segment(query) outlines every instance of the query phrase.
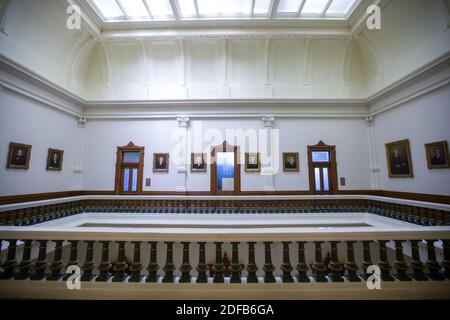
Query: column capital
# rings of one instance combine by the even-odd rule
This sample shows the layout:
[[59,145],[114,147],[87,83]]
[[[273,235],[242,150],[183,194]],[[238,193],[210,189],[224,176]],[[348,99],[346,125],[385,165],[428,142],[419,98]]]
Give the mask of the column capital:
[[176,119],[178,122],[179,127],[188,127],[190,119],[188,116],[178,116]]
[[87,119],[83,117],[84,118],[79,118],[78,121],[78,127],[80,128],[84,128],[86,127]]
[[369,126],[373,126],[375,121],[375,118],[372,116],[366,116],[365,119],[367,125]]
[[274,120],[275,122],[275,117],[272,115],[264,115],[262,118],[263,123],[264,121],[264,126],[267,127],[272,127],[273,125]]

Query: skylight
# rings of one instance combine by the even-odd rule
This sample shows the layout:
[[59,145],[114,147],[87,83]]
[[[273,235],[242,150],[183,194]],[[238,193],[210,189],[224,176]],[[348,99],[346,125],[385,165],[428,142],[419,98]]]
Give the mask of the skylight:
[[278,19],[289,18],[340,19],[347,18],[360,0],[281,0],[277,1],[271,0],[89,0],[89,3],[93,6],[104,21],[130,21],[175,20],[239,18],[257,18]]

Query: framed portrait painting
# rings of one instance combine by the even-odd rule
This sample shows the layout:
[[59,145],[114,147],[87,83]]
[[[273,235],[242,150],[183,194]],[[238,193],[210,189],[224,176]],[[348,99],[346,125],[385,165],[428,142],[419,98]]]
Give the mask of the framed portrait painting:
[[402,140],[389,143],[386,144],[386,156],[387,160],[388,172],[389,177],[396,178],[409,177],[413,177],[413,173],[409,143],[409,139],[404,139],[406,140]]
[[64,151],[62,150],[53,149],[49,148],[48,150],[47,167],[46,169],[48,170],[61,171],[62,169]]
[[156,172],[168,172],[169,164],[169,154],[167,153],[154,153],[153,158],[153,171]]
[[283,153],[283,171],[288,172],[298,172],[299,170],[299,153],[296,153],[291,152],[287,153]]
[[448,145],[447,141],[441,141],[425,144],[426,154],[428,166],[429,169],[435,169],[450,168],[449,159],[448,149]]
[[22,144],[20,143],[10,142],[9,150],[8,155],[7,168],[20,169],[28,169],[31,155],[31,151],[32,147],[31,145]]
[[260,172],[261,168],[260,159],[260,154],[258,153],[245,153],[245,172]]
[[191,153],[191,172],[205,172],[207,171],[206,154],[204,153]]

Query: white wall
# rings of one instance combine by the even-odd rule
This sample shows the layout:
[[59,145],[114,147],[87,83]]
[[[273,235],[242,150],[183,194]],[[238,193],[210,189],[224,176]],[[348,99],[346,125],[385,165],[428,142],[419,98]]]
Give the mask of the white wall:
[[[448,85],[446,87],[422,97],[413,100],[379,115],[375,119],[375,135],[377,159],[380,168],[381,188],[385,190],[424,193],[431,194],[450,195],[450,169],[428,169],[424,144],[444,140],[450,141],[450,128],[449,124],[450,114],[450,89]],[[411,156],[414,178],[388,178],[385,143],[409,138],[410,144]]]
[[[0,92],[0,159],[2,163],[0,167],[0,196],[49,192],[67,191],[71,189],[74,181],[73,172],[79,150],[79,132],[77,126],[77,119],[38,102],[12,92],[4,88]],[[32,145],[32,151],[28,170],[6,169],[9,145],[10,141]],[[64,150],[63,166],[62,171],[47,171],[46,168],[48,148]]]
[[[241,169],[241,191],[262,191],[271,186],[276,190],[309,190],[307,158],[307,145],[314,145],[321,139],[328,144],[336,145],[338,177],[346,177],[347,185],[338,189],[369,189],[367,133],[365,122],[361,119],[308,119],[276,119],[272,129],[279,129],[280,145],[278,150],[279,170],[273,179],[258,173],[245,172],[242,164]],[[170,155],[169,173],[153,173],[152,169],[153,153],[162,153],[171,152],[177,141],[172,140],[172,134],[178,130],[178,122],[173,119],[162,120],[150,119],[140,120],[89,120],[87,126],[84,165],[83,188],[87,190],[114,190],[116,147],[125,145],[132,140],[136,145],[145,146],[144,178],[153,178],[151,187],[143,187],[143,191],[176,191],[178,186],[184,185],[184,174],[178,173],[174,154]],[[258,135],[258,130],[265,129],[262,119],[249,119],[225,118],[223,119],[195,119],[190,121],[187,135],[201,141],[197,145],[190,139],[193,152],[206,152],[210,154],[211,146],[222,143],[227,134],[227,130],[236,130],[240,129],[249,134],[253,128]],[[186,187],[187,191],[210,191],[210,169],[205,173],[191,173],[188,165]],[[283,152],[300,152],[300,172],[283,172],[281,166]],[[246,150],[240,142],[241,153],[258,150],[247,146]],[[205,137],[203,144],[200,137]]]

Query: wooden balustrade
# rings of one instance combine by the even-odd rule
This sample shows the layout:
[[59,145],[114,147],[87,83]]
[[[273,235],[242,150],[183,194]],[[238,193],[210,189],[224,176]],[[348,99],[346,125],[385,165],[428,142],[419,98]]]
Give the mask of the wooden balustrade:
[[[318,281],[322,282],[365,281],[371,273],[367,274],[367,268],[374,264],[380,267],[382,281],[410,281],[414,279],[418,281],[442,281],[449,278],[450,239],[443,239],[443,260],[439,263],[436,257],[435,239],[427,240],[363,240],[361,244],[355,240],[339,241],[335,240],[325,241],[282,241],[282,263],[279,267],[273,265],[272,258],[274,241],[263,241],[264,264],[262,268],[261,278],[257,278],[258,267],[256,263],[255,254],[257,242],[230,242],[232,249],[232,256],[230,277],[225,276],[225,267],[223,263],[223,242],[214,242],[215,254],[214,275],[208,278],[206,260],[206,242],[197,242],[181,241],[182,249],[182,262],[178,269],[180,273],[179,277],[174,274],[176,267],[174,263],[174,241],[163,241],[166,257],[165,264],[160,274],[157,262],[157,241],[130,241],[133,249],[132,264],[128,266],[125,251],[126,241],[90,240],[83,241],[73,240],[54,240],[8,239],[7,257],[1,267],[0,279],[26,280],[24,279],[55,281],[69,278],[65,268],[71,265],[81,266],[82,272],[81,281],[141,282],[145,278],[145,282],[174,283],[178,277],[180,283],[207,283],[209,278],[212,283],[241,283],[243,278],[248,283],[274,283],[278,277],[282,283]],[[248,247],[248,262],[246,266],[246,275],[242,275],[243,268],[239,260],[239,249],[244,245]],[[150,250],[146,275],[141,263],[141,247],[147,242]],[[293,268],[289,251],[292,245],[297,245],[298,256],[297,273],[292,275]],[[198,250],[197,276],[193,277],[190,259],[191,250]],[[314,252],[314,261],[308,265],[305,253],[305,246],[310,244]],[[419,245],[422,241],[426,244],[427,260],[422,262],[419,255]],[[50,264],[47,260],[50,242],[55,242],[54,256]],[[78,261],[78,245],[84,245],[86,254],[84,261]],[[109,259],[110,248],[115,248],[118,260],[112,265]],[[70,255],[65,263],[62,254],[63,248],[70,245]],[[324,248],[331,247],[331,256],[328,262],[324,261]],[[375,262],[371,254],[371,246],[379,251],[379,259]],[[411,246],[411,259],[405,259],[405,244]],[[38,245],[38,259],[31,259],[32,247]],[[94,259],[94,253],[100,254],[101,260],[97,265]],[[389,261],[388,250],[393,250],[394,261]],[[358,265],[355,259],[356,252],[363,259]],[[23,253],[19,262],[19,246],[23,246]],[[338,250],[338,246],[345,246],[344,250]]]
[[424,207],[388,202],[396,200],[381,200],[351,199],[347,200],[337,199],[328,200],[320,199],[306,199],[302,200],[294,199],[264,200],[259,199],[255,200],[248,199],[236,200],[212,200],[208,199],[186,200],[167,199],[163,200],[145,200],[115,199],[106,200],[96,199],[70,201],[66,199],[47,205],[36,203],[4,206],[11,209],[0,209],[0,226],[26,226],[48,221],[80,213],[103,212],[157,213],[202,214],[227,214],[244,213],[248,214],[261,213],[272,213],[276,214],[291,213],[315,213],[338,212],[367,212],[425,226],[433,226],[450,225],[450,215],[448,209],[442,210],[430,207]]

